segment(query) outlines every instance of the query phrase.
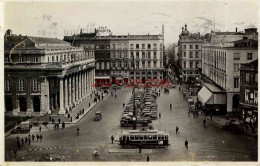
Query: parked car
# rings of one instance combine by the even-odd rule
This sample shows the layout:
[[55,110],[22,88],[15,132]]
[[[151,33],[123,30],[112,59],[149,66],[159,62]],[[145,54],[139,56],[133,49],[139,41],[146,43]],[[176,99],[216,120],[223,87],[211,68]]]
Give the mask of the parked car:
[[164,88],[164,93],[169,93],[169,89],[168,88]]
[[32,122],[28,121],[24,121],[26,122],[22,122],[10,132],[13,134],[26,133],[30,132],[30,130],[32,127]]
[[237,121],[235,120],[231,120],[228,122],[226,122],[222,128],[224,130],[226,130],[230,131],[235,134],[240,134],[244,133],[244,128],[245,126]]
[[102,119],[102,115],[100,111],[96,111],[98,112],[95,112],[94,121],[98,121]]

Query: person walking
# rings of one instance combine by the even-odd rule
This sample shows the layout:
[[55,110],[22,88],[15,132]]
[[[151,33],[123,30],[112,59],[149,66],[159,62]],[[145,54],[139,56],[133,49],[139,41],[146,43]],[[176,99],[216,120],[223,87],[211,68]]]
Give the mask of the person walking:
[[142,151],[142,146],[140,142],[139,147],[139,153],[143,152]]
[[26,145],[28,140],[26,135],[25,139],[25,143]]
[[112,144],[113,144],[114,138],[113,134],[111,137]]
[[41,142],[42,142],[43,137],[40,133],[39,137]]
[[172,104],[170,102],[170,110],[172,110]]
[[213,114],[212,116],[212,112],[210,115],[212,121]]
[[147,162],[151,161],[150,160],[149,155],[147,155]]
[[39,135],[37,133],[36,138],[38,143],[39,137]]
[[65,129],[65,122],[62,122],[62,128]]
[[21,144],[23,147],[24,143],[24,138],[22,136],[21,140]]
[[35,137],[33,133],[32,136],[32,141],[34,141]]
[[20,151],[21,146],[20,139],[17,139],[17,146]]
[[41,133],[41,126],[39,126],[39,130]]
[[159,118],[161,118],[161,113],[159,111]]
[[188,141],[186,139],[185,144],[186,149],[188,149]]
[[115,100],[116,98],[116,93],[115,95]]
[[203,120],[204,127],[206,127],[206,119]]
[[13,150],[15,158],[16,160],[17,152],[17,148],[14,148],[14,152]]
[[28,140],[28,144],[29,146],[31,142],[31,138],[29,136]]
[[180,127],[176,126],[176,135],[179,134],[179,128]]
[[123,103],[123,109],[125,107],[125,103]]

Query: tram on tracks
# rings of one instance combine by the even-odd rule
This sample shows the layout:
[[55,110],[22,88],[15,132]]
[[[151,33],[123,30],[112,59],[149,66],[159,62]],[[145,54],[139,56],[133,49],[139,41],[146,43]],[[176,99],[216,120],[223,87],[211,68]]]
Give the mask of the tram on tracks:
[[131,130],[127,131],[123,131],[119,132],[119,146],[120,144],[123,148],[140,146],[140,145],[145,148],[146,147],[167,147],[170,145],[169,142],[169,133],[165,131],[151,130]]

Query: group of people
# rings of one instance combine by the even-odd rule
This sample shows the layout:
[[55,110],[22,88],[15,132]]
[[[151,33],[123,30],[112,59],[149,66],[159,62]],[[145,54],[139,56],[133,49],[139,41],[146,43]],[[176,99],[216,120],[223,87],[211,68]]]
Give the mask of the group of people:
[[65,122],[61,122],[60,118],[59,117],[58,122],[53,121],[54,127],[55,130],[59,130],[60,126],[61,123],[63,130],[65,127]]
[[[27,144],[28,145],[32,144],[31,143],[32,140],[33,142],[37,140],[37,142],[42,142],[43,137],[42,134],[35,134],[37,135],[32,134],[31,136],[30,132],[27,136],[24,137],[26,138],[22,137],[20,138],[18,135],[16,141],[17,147],[14,148],[14,154],[16,159],[16,157],[17,151],[21,149],[21,147],[22,147]],[[41,130],[41,128],[38,129]]]

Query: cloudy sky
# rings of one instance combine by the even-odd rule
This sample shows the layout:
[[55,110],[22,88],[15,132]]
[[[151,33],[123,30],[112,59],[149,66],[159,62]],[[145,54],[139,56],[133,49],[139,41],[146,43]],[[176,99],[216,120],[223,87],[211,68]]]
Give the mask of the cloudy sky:
[[238,31],[242,31],[247,27],[258,27],[258,3],[251,1],[247,2],[243,1],[238,2],[226,1],[216,1],[212,2],[202,1],[144,1],[130,1],[120,2],[116,1],[100,2],[89,1],[81,2],[59,2],[53,3],[49,2],[41,3],[33,1],[34,2],[19,3],[15,2],[9,3],[5,3],[5,29],[12,29],[14,34],[37,36],[56,37],[62,39],[65,33],[76,33],[81,27],[85,31],[101,26],[109,28],[113,33],[113,35],[142,34],[162,34],[162,26],[164,23],[165,29],[165,43],[170,43],[177,42],[182,26],[187,23],[189,32],[199,32],[203,34],[214,30],[214,19],[215,21],[215,31],[234,31],[237,26]]

